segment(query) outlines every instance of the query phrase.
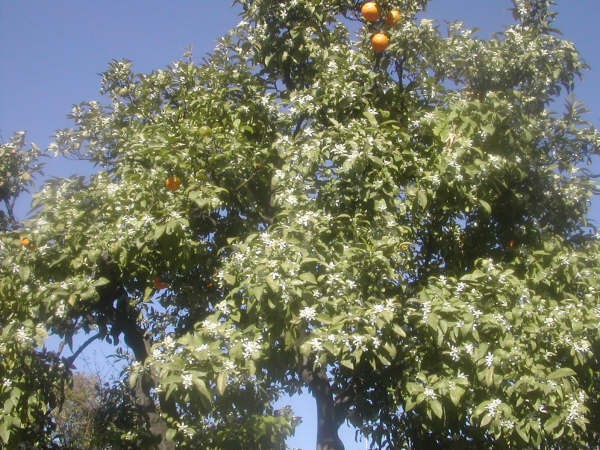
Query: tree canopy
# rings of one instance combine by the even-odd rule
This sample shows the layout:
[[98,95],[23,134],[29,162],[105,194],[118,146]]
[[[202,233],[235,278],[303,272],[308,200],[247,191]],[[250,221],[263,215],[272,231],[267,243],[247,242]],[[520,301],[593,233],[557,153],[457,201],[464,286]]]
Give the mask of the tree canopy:
[[[589,203],[597,188],[588,164],[599,151],[600,135],[583,117],[586,109],[570,93],[586,67],[573,44],[562,39],[553,26],[555,15],[551,0],[513,0],[514,23],[487,39],[457,22],[443,29],[427,17],[427,0],[381,0],[371,16],[361,14],[362,3],[348,0],[238,0],[243,18],[201,65],[188,56],[164,69],[145,74],[134,73],[130,61],[113,61],[102,77],[102,93],[110,102],[87,101],[73,108],[73,128],[57,131],[53,151],[93,161],[98,170],[93,176],[48,181],[34,199],[35,214],[20,225],[5,218],[1,244],[2,346],[13,345],[15,336],[57,334],[69,343],[80,330],[113,343],[124,341],[134,355],[128,377],[158,448],[281,449],[298,422],[290,409],[274,407],[279,396],[307,390],[315,397],[318,419],[317,450],[343,450],[337,431],[344,421],[353,425],[377,448],[573,448],[600,443],[600,241],[587,216]],[[23,426],[23,407],[10,399],[0,416],[0,440],[11,444]],[[34,386],[0,386],[0,399],[33,396],[35,405],[49,402]],[[0,357],[2,366],[16,367],[22,347]],[[10,189],[2,174],[0,189]],[[62,359],[64,371],[74,361]]]

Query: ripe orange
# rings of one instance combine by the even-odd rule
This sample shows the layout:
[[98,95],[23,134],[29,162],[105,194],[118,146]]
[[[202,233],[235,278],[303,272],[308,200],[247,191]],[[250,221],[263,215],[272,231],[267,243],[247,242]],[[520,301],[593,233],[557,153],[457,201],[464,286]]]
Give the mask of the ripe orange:
[[153,282],[154,288],[158,290],[162,290],[167,288],[169,287],[168,283],[166,283],[158,276],[154,278]]
[[387,15],[385,20],[388,25],[392,26],[394,25],[400,20],[401,16],[401,12],[398,10],[391,10]]
[[371,45],[375,53],[382,53],[389,45],[389,38],[385,33],[379,32],[372,35],[371,40]]
[[166,179],[165,184],[166,188],[171,191],[175,191],[178,190],[181,185],[181,181],[179,177],[175,176],[170,176]]
[[20,242],[23,246],[27,247],[31,245],[31,240],[29,238],[25,237],[20,237]]
[[361,10],[362,16],[363,14],[364,19],[370,22],[374,22],[378,20],[380,16],[379,8],[376,2],[367,2],[362,5]]
[[508,247],[512,249],[513,248],[516,246],[516,241],[513,239],[511,239],[508,243]]

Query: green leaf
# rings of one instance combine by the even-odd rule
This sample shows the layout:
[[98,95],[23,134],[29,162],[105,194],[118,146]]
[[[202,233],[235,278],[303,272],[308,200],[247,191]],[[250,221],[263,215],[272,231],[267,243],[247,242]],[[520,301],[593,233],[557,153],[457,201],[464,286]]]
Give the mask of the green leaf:
[[404,338],[407,336],[405,331],[400,325],[394,324],[393,326],[393,330],[395,334],[399,337]]
[[6,444],[7,444],[10,437],[10,430],[8,424],[5,422],[0,422],[0,440]]
[[549,419],[545,421],[544,425],[544,429],[547,433],[551,433],[561,422],[562,418],[558,415],[554,414]]
[[31,274],[31,268],[30,270],[29,266],[21,266],[19,273],[21,280],[25,282],[26,281],[28,280]]
[[363,115],[369,122],[371,126],[376,127],[378,126],[378,123],[376,118],[374,114],[369,111],[363,111]]
[[489,414],[485,414],[482,419],[480,425],[481,427],[485,427],[486,426],[492,421],[493,417]]
[[449,395],[450,395],[450,399],[455,406],[458,406],[463,395],[465,391],[465,390],[459,387],[455,387],[455,388],[450,390]]
[[144,302],[148,302],[151,298],[154,292],[154,289],[151,287],[149,286],[145,288],[144,293],[143,300]]
[[477,200],[484,210],[488,215],[492,213],[492,208],[490,204],[486,201],[482,199]]
[[406,389],[409,394],[414,396],[415,395],[423,391],[423,387],[419,384],[417,383],[410,382],[406,383]]
[[354,363],[352,360],[348,359],[342,359],[341,361],[341,365],[351,370],[355,369],[354,368]]
[[189,199],[201,209],[206,209],[210,204],[210,198],[206,198],[201,191],[192,191],[190,192],[189,193]]
[[110,280],[108,278],[104,277],[101,277],[94,281],[93,286],[97,288],[98,287],[106,286],[106,285],[110,284]]
[[435,416],[441,419],[443,418],[443,408],[441,402],[435,399],[430,402],[429,403],[429,407],[432,411]]
[[256,299],[260,301],[262,297],[264,290],[264,289],[263,285],[256,285],[258,286],[253,286],[249,291]]
[[381,363],[385,366],[390,366],[391,364],[391,363],[385,356],[380,353],[380,354],[377,355]]
[[529,429],[530,429],[528,425],[523,426],[523,427],[519,424],[517,424],[515,428],[518,434],[524,442],[529,443],[530,439],[529,434]]
[[256,372],[256,366],[253,360],[251,359],[247,360],[246,361],[246,368],[251,376],[255,374]]
[[304,272],[299,275],[299,279],[300,279],[303,281],[305,281],[312,284],[317,284],[317,282],[316,278],[314,274],[310,272]]
[[547,379],[552,380],[566,377],[571,376],[576,376],[576,372],[573,369],[565,367],[556,370],[550,373],[547,377]]
[[198,391],[206,401],[210,404],[212,400],[212,396],[206,385],[206,383],[202,379],[195,375],[194,374],[193,381],[194,385]]
[[138,372],[134,370],[131,370],[129,376],[129,385],[131,389],[134,389],[137,381],[138,379]]
[[270,276],[266,276],[265,279],[266,283],[273,293],[278,293],[280,289],[280,287],[279,283]]
[[150,236],[150,240],[158,240],[164,235],[166,230],[166,226],[164,225],[156,225],[154,229],[154,231],[151,237]]
[[175,437],[177,432],[175,429],[169,428],[166,432],[165,436],[168,442],[169,441],[173,441],[173,440]]
[[227,373],[223,372],[222,372],[218,375],[216,384],[218,395],[223,395],[226,389],[227,385],[228,377]]
[[428,199],[427,192],[424,190],[421,190],[421,189],[417,191],[417,201],[419,205],[422,209],[426,208],[428,203]]

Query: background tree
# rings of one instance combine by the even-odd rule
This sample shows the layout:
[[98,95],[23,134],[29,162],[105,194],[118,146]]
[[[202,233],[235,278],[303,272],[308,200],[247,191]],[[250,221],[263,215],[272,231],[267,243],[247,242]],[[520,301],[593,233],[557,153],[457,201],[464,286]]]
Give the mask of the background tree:
[[59,442],[62,448],[77,449],[81,449],[86,448],[90,449],[97,448],[92,446],[94,425],[93,420],[95,411],[98,409],[100,403],[97,388],[99,381],[97,377],[84,373],[77,373],[73,375],[70,386],[66,389],[63,401],[59,408],[53,414],[56,425],[55,440]]
[[[551,111],[585,68],[572,44],[560,39],[552,28],[552,1],[514,0],[515,23],[488,40],[455,23],[445,32],[423,16],[426,0],[380,1],[378,18],[362,23],[355,40],[347,27],[361,20],[360,3],[348,0],[275,2],[266,0],[243,0],[243,20],[200,67],[187,59],[147,75],[132,73],[128,61],[114,61],[103,77],[102,91],[112,103],[86,102],[73,111],[74,128],[57,132],[56,150],[88,159],[99,166],[94,177],[51,181],[37,196],[38,213],[26,224],[35,247],[19,265],[34,274],[25,278],[33,305],[58,313],[46,322],[49,330],[69,340],[80,330],[129,346],[135,359],[129,374],[137,402],[159,447],[224,448],[280,448],[296,424],[290,410],[276,411],[272,405],[278,395],[308,389],[316,399],[318,415],[317,448],[343,449],[336,430],[346,420],[355,425],[379,448],[578,446],[598,442],[598,242],[585,215],[595,187],[585,165],[598,150],[598,132],[582,120],[582,105],[570,99],[562,116]],[[394,9],[400,13],[387,22],[383,19]]]
[[148,448],[151,439],[143,412],[136,406],[134,393],[125,379],[112,382],[102,382],[99,376],[82,372],[78,372],[73,375],[70,385],[65,389],[64,398],[61,405],[53,411],[53,420],[56,424],[53,440],[60,449],[101,449],[110,448],[129,449]]

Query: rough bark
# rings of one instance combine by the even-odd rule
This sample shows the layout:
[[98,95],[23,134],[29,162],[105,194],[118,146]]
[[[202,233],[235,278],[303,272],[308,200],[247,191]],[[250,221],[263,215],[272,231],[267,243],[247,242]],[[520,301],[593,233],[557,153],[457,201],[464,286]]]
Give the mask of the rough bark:
[[[150,395],[151,389],[156,386],[157,381],[154,373],[150,372],[138,378],[134,387],[134,391],[137,405],[144,411],[147,417],[149,425],[149,431],[155,439],[156,448],[159,450],[174,450],[175,446],[174,442],[166,440],[166,434],[168,427],[166,421],[162,418],[156,407],[155,403]],[[149,339],[145,335],[144,331],[139,327],[133,318],[129,317],[127,323],[121,323],[121,331],[123,332],[125,342],[132,350],[137,361],[143,363],[148,356],[151,344]]]
[[302,377],[308,385],[312,394],[315,399],[317,408],[317,435],[316,450],[344,450],[344,446],[338,434],[338,430],[343,420],[343,419],[336,408],[333,393],[326,372],[322,370],[315,371],[305,368],[302,373]]
[[[98,287],[99,300],[96,308],[103,313],[103,320],[98,323],[100,329],[105,335],[110,333],[115,343],[119,343],[119,337],[122,333],[126,345],[131,349],[137,362],[143,364],[149,355],[151,345],[151,341],[145,330],[140,327],[137,320],[138,314],[135,308],[131,306],[129,296],[124,286],[120,269],[116,262],[105,256],[100,261],[99,265],[100,273],[111,282]],[[158,385],[158,377],[152,371],[138,378],[134,387],[135,400],[137,404],[145,414],[149,425],[149,430],[155,441],[156,449],[161,450],[175,450],[175,444],[166,439],[167,423],[161,416],[155,403],[150,394],[151,390]],[[174,405],[161,401],[161,407],[169,414],[174,415]]]

